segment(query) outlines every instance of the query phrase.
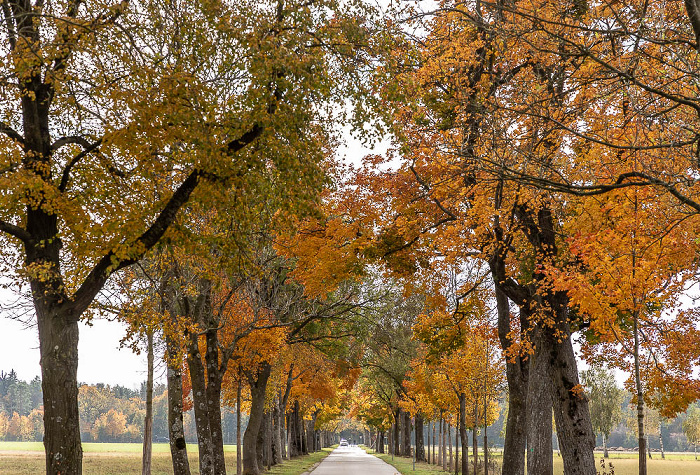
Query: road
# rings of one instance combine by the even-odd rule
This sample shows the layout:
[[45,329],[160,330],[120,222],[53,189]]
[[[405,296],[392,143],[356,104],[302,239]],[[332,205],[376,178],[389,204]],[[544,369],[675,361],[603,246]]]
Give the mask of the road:
[[395,468],[378,458],[368,454],[360,448],[356,447],[338,447],[327,457],[318,466],[310,475],[395,475],[399,473]]

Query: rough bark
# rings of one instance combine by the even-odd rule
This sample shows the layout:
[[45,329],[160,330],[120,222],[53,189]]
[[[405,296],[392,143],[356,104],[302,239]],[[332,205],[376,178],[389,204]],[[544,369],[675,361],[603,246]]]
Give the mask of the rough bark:
[[142,463],[142,475],[151,475],[152,443],[153,411],[153,375],[154,369],[153,330],[147,331],[147,370],[146,393],[146,412],[144,420],[144,433]]
[[270,364],[265,362],[260,364],[256,373],[247,372],[247,376],[251,390],[251,406],[248,424],[243,439],[243,475],[257,475],[261,473],[263,467],[259,467],[257,458],[258,442],[258,436],[261,428],[264,410],[265,400],[265,394],[271,370]]
[[576,360],[570,337],[571,333],[567,324],[563,320],[559,320],[557,331],[553,329],[545,329],[545,344],[549,351],[550,367],[549,371],[553,394],[553,405],[556,424],[564,466],[564,470],[567,475],[596,475],[596,468],[593,453],[595,442],[587,400],[581,388],[579,380]]
[[543,351],[542,339],[539,330],[535,330],[532,338],[535,349],[530,358],[529,380],[527,402],[528,413],[527,422],[527,472],[536,474],[553,475],[552,419],[552,402],[549,377],[547,356]]
[[198,337],[195,333],[190,339],[187,358],[192,389],[193,405],[199,453],[199,470],[201,475],[214,475],[215,472],[213,442],[211,435],[210,420],[207,402],[206,379],[205,370],[200,355],[198,343]]
[[402,422],[401,426],[402,438],[402,456],[412,457],[411,444],[411,417],[409,412],[405,411],[401,411],[401,416]]
[[[515,359],[506,359],[506,376],[508,388],[508,412],[503,457],[502,475],[525,475],[525,454],[527,439],[527,392],[529,373],[529,363],[518,355]],[[498,333],[501,346],[504,351],[511,347],[512,343],[509,336],[510,328],[510,313],[507,295],[496,285],[496,296],[498,320]],[[501,272],[497,271],[493,273],[495,280]],[[495,268],[492,262],[492,273]],[[495,264],[500,266],[500,261]]]
[[[173,363],[174,358],[169,358],[167,370],[168,404],[168,423],[169,443],[174,475],[190,475],[189,461],[187,455],[187,449],[184,431],[182,397],[183,397],[182,382],[182,375],[179,366]],[[166,348],[170,356],[177,355],[176,344],[166,337]]]
[[415,453],[416,461],[420,461],[422,462],[426,461],[425,449],[424,428],[424,421],[422,413],[418,412],[415,417]]

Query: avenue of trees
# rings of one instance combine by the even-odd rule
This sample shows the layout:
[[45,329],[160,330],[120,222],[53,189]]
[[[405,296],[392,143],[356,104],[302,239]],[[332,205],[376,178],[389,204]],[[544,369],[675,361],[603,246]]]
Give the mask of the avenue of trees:
[[[383,11],[363,0],[84,0],[1,0],[0,5],[0,264],[3,282],[31,303],[39,334],[41,373],[42,415],[47,475],[82,473],[80,388],[77,379],[79,321],[107,315],[126,323],[124,344],[147,355],[149,376],[144,389],[143,422],[123,421],[144,433],[143,471],[147,474],[157,412],[167,403],[167,428],[175,475],[188,475],[186,412],[193,410],[201,474],[225,474],[222,406],[249,417],[239,445],[239,472],[253,475],[282,460],[330,445],[339,419],[361,419],[377,449],[407,455],[411,450],[411,426],[418,427],[416,458],[446,463],[454,445],[462,474],[478,471],[478,428],[488,446],[488,428],[499,416],[499,398],[507,392],[502,474],[551,474],[554,429],[567,475],[594,475],[595,434],[610,436],[618,410],[594,404],[597,398],[616,402],[621,395],[593,370],[580,379],[574,338],[591,367],[613,367],[625,373],[635,412],[624,415],[637,437],[640,474],[645,474],[649,436],[700,398],[700,314],[685,298],[697,282],[700,202],[698,193],[700,0],[562,1],[545,0],[437,1],[429,11],[401,1]],[[391,149],[350,167],[335,155],[349,133],[371,145],[384,136]],[[168,391],[158,392],[154,382],[155,355],[164,355]],[[698,441],[692,408],[684,426],[689,440]],[[122,426],[116,410],[95,428]]]

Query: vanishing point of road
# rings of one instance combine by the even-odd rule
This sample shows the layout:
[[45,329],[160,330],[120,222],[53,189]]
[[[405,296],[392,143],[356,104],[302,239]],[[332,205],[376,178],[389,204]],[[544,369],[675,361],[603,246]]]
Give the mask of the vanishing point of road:
[[313,475],[395,475],[399,472],[392,466],[378,458],[368,454],[360,448],[356,447],[338,447],[318,465],[319,466],[310,473]]

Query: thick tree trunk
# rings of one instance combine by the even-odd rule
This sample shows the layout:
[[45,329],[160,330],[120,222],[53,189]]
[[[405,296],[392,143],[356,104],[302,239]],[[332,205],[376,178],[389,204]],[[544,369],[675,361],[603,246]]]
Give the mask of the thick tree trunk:
[[56,315],[49,306],[43,305],[43,299],[34,298],[39,330],[44,411],[44,425],[45,431],[44,442],[46,458],[46,473],[52,475],[80,475],[82,471],[82,450],[79,425],[77,372],[78,360],[78,316],[68,321],[64,316]]
[[[503,457],[502,475],[525,475],[525,455],[527,439],[527,394],[529,371],[529,363],[520,356],[513,358],[506,358],[506,374],[508,389],[508,412]],[[495,292],[497,306],[499,340],[504,353],[511,347],[510,335],[510,312],[508,299],[502,290],[497,285]],[[497,274],[493,274],[495,279]]]
[[207,397],[206,378],[204,366],[200,355],[197,334],[191,336],[188,348],[187,362],[188,364],[192,391],[193,405],[199,453],[199,467],[200,475],[214,475],[215,471],[213,441],[211,436],[210,419],[208,408]]
[[[565,319],[561,318],[557,329],[546,329],[545,342],[547,348],[550,364],[549,374],[552,384],[554,413],[564,466],[564,470],[567,475],[596,475],[595,461],[593,453],[595,442],[589,410],[588,403],[579,381],[576,359],[571,342],[571,333]],[[565,306],[562,311],[567,311]]]
[[469,450],[466,426],[466,393],[461,393],[459,397],[459,431],[462,454],[461,466],[462,474],[467,475],[469,474],[468,456],[468,450]]
[[401,426],[402,434],[402,443],[403,449],[402,456],[412,457],[411,436],[411,417],[410,413],[406,411],[402,411],[402,428]]
[[144,422],[144,433],[142,463],[142,475],[151,475],[152,445],[153,409],[153,377],[154,367],[153,330],[147,330],[147,370],[146,393],[146,412]]
[[424,423],[423,416],[419,411],[415,417],[415,451],[416,461],[420,461],[422,462],[426,461],[425,450],[424,427]]
[[171,361],[176,361],[176,344],[166,337],[166,345],[169,357],[167,371],[168,405],[168,425],[169,441],[174,475],[191,475],[184,432],[182,398],[183,400],[182,379],[181,369]]
[[[214,321],[213,317],[209,323],[206,335],[206,342],[207,346],[206,350],[205,361],[207,369],[206,402],[212,448],[212,452],[214,471],[215,475],[226,475],[223,435],[221,413],[221,395],[222,377],[226,367],[227,361],[218,361],[224,357],[220,357],[218,335],[218,322]],[[219,365],[222,364],[223,371],[221,371]]]
[[265,393],[271,370],[270,363],[261,363],[256,374],[248,374],[248,378],[251,389],[251,406],[248,424],[243,439],[243,475],[257,475],[262,472],[262,467],[259,467],[257,458],[258,442],[258,436],[261,428],[265,403]]
[[392,454],[400,456],[402,453],[400,449],[401,437],[401,413],[402,413],[400,409],[396,409],[394,416],[395,423],[394,425],[393,442],[394,446],[393,447]]
[[535,330],[532,338],[535,349],[530,359],[529,379],[527,401],[528,412],[527,423],[527,472],[531,474],[552,475],[553,471],[552,422],[552,409],[551,384],[548,374],[549,365],[547,359],[547,354],[543,353],[544,349],[540,330]]

